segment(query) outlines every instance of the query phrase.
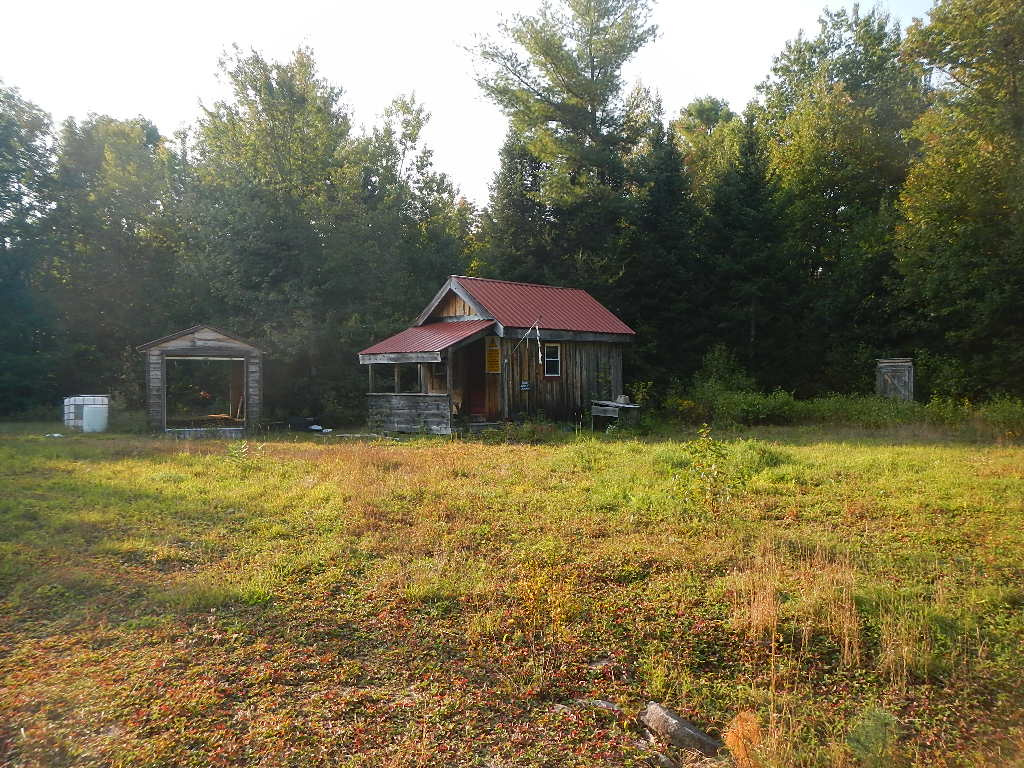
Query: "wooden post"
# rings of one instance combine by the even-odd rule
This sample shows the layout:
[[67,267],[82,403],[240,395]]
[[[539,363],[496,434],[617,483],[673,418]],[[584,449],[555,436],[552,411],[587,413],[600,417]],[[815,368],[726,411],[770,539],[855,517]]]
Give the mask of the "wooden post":
[[373,394],[374,390],[374,364],[370,363],[367,367],[368,367],[368,388],[369,386],[368,392]]
[[247,430],[255,427],[259,422],[262,412],[262,354],[254,353],[246,356],[245,361],[246,370],[245,385],[245,422]]
[[454,403],[452,385],[453,378],[452,374],[453,358],[454,352],[449,349],[446,355],[445,361],[446,367],[446,390],[448,395],[449,411],[450,416],[454,410]]
[[505,354],[505,346],[502,339],[500,351],[502,355],[501,364],[500,382],[501,406],[502,419],[506,420],[509,419],[508,394],[507,388],[508,384],[508,373],[509,362]]
[[394,366],[394,393],[399,395],[400,391],[400,385],[399,364],[395,363]]
[[426,372],[426,365],[423,363],[418,363],[417,366],[419,380],[420,390],[421,393],[426,394],[428,390]]

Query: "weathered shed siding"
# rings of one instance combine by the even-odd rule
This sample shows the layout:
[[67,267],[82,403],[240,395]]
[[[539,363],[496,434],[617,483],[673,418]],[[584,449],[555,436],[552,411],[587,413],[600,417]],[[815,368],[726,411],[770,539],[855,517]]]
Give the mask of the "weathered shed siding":
[[245,358],[246,369],[246,398],[245,413],[247,426],[258,424],[261,418],[262,404],[262,355],[256,355]]
[[147,421],[153,429],[164,429],[165,394],[165,383],[166,377],[164,356],[159,350],[151,349],[146,352]]
[[207,354],[211,356],[241,356],[247,349],[257,353],[260,352],[250,345],[232,338],[215,330],[203,327],[185,335],[175,337],[148,347],[150,351],[156,350],[172,356],[178,354],[189,354],[196,355]]
[[434,434],[451,434],[451,426],[450,401],[448,395],[442,395],[409,393],[407,394],[368,394],[369,425],[372,430],[386,432],[426,432]]
[[[598,342],[561,342],[561,375],[557,377],[544,377],[543,365],[538,361],[537,342],[524,343],[513,353],[519,339],[502,339],[502,358],[508,360],[505,379],[505,395],[507,399],[509,418],[521,414],[535,415],[540,411],[551,418],[565,418],[588,408],[591,399],[610,399],[622,393],[622,348],[621,344]],[[523,390],[520,384],[525,381],[529,383],[529,390]]]
[[437,306],[430,316],[432,318],[441,319],[470,316],[475,316],[476,312],[466,301],[453,292],[450,292]]

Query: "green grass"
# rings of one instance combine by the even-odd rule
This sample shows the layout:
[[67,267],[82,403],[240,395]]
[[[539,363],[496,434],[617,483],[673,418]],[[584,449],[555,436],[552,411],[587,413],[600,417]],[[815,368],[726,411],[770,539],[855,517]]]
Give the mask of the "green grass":
[[[557,434],[561,443],[532,445],[428,439],[352,444],[281,440],[261,444],[189,443],[121,435],[42,437],[53,425],[0,426],[0,764],[16,766],[363,765],[639,766],[648,759],[629,716],[650,699],[664,702],[750,756],[747,766],[1010,765],[1021,758],[1024,702],[1024,447],[959,441],[931,426],[893,429],[765,427],[697,440],[691,434],[644,440]],[[614,701],[628,714],[621,717],[571,703],[588,697]]]

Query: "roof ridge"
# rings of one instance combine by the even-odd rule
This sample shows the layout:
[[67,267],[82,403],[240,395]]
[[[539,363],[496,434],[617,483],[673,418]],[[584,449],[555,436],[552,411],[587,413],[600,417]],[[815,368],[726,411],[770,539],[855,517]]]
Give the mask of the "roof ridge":
[[451,278],[461,279],[476,280],[526,286],[546,288],[560,290],[582,291],[589,294],[585,289],[567,286],[558,286],[547,284],[541,284],[528,282],[507,280],[492,278],[481,277],[461,275],[450,275]]

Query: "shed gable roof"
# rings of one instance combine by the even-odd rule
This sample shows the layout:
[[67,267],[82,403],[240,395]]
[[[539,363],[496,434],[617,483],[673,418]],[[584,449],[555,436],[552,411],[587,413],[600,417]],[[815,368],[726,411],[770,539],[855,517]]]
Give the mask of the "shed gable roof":
[[145,343],[137,347],[137,351],[142,351],[182,339],[188,336],[198,336],[204,332],[222,337],[226,341],[248,348],[259,353],[263,351],[254,345],[233,335],[206,324],[200,324],[173,333]]
[[540,329],[609,334],[636,335],[632,329],[585,291],[578,289],[453,275],[417,320],[417,325],[423,325],[439,302],[451,291],[467,298],[470,304],[481,309],[481,316],[493,318],[503,326],[513,328],[530,328],[536,323]]

